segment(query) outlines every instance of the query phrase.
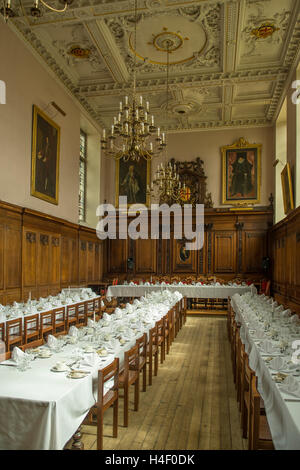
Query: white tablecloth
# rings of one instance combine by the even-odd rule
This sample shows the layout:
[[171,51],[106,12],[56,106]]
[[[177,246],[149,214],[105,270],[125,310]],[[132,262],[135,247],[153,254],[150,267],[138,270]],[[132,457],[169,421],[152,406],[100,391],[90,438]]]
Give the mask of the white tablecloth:
[[8,317],[8,319],[4,312],[0,312],[0,323],[5,323],[10,320],[13,320],[18,318],[22,318],[23,320],[23,326],[24,324],[24,317],[34,315],[38,313],[39,315],[44,312],[53,310],[58,308],[62,308],[63,307],[66,312],[66,307],[69,306],[73,306],[85,301],[92,300],[99,298],[100,300],[100,296],[96,296],[96,297],[89,298],[87,299],[74,302],[71,302],[67,304],[51,305],[50,304],[48,308],[42,309],[33,309],[32,312],[23,313],[20,309],[17,311],[16,315]]
[[227,298],[232,296],[237,293],[242,294],[248,292],[257,293],[256,289],[254,285],[248,286],[231,286],[227,285],[215,286],[207,285],[209,286],[182,285],[152,285],[148,286],[144,285],[118,285],[116,286],[109,286],[107,290],[106,297],[140,297],[155,291],[161,291],[165,289],[172,291],[177,291],[187,298]]
[[[112,362],[114,357],[119,357],[122,366],[124,359],[124,352],[132,347],[135,343],[136,339],[153,327],[156,321],[157,311],[153,316],[150,323],[141,331],[137,331],[134,337],[125,344],[116,348],[113,354],[104,358],[99,358],[99,363],[90,369],[93,373],[82,379],[68,379],[65,372],[53,372],[49,370],[57,362],[66,359],[70,360],[73,349],[79,345],[66,345],[61,352],[53,354],[51,358],[46,359],[36,358],[32,363],[32,369],[21,372],[12,366],[0,365],[0,450],[45,449],[58,450],[63,448],[82,422],[90,409],[95,404],[96,398],[92,388],[96,386],[97,370]],[[160,310],[160,318],[166,314],[170,306],[164,305]],[[171,305],[175,305],[177,300],[173,300]],[[80,369],[88,369],[81,365]]]
[[238,305],[239,301],[238,296],[232,298],[231,303],[236,316],[236,320],[241,324],[241,339],[249,356],[249,364],[258,378],[258,389],[264,401],[266,413],[275,449],[278,450],[300,450],[300,397],[298,401],[286,401],[294,399],[291,395],[283,393],[273,379],[269,368],[264,360],[269,355],[262,355],[258,347],[251,334],[242,312]]

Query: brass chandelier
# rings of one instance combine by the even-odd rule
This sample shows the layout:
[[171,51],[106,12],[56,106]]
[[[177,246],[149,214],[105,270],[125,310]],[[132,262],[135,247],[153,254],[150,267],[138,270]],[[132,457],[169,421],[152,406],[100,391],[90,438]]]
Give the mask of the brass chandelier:
[[[104,152],[105,156],[113,158],[117,160],[122,159],[126,161],[132,160],[138,162],[142,157],[146,160],[152,160],[153,157],[158,157],[159,155],[166,146],[166,142],[165,133],[161,133],[160,128],[155,126],[154,121],[154,116],[150,114],[150,109],[149,100],[145,103],[142,96],[137,97],[136,88],[136,54],[134,54],[133,81],[132,97],[125,96],[124,102],[120,102],[119,112],[117,118],[115,115],[109,134],[103,129],[101,144],[101,148]],[[134,39],[134,52],[136,49],[137,4],[137,0],[135,0]]]
[[[39,7],[39,3],[45,7],[46,8],[56,13],[62,13],[66,11],[68,6],[72,4],[74,0],[59,0],[64,6],[63,8],[59,9],[54,8],[43,0],[34,0],[33,5],[30,10],[30,14],[34,17],[38,17],[42,16],[42,11]],[[11,1],[12,0],[3,0],[3,6],[0,11],[4,18],[5,22],[7,22],[9,18],[11,18],[15,16],[15,14],[12,8]]]
[[[154,185],[158,188],[160,202],[168,202],[173,201],[178,202],[181,198],[181,189],[186,190],[185,189],[185,182],[181,188],[181,183],[179,179],[179,175],[176,170],[176,166],[174,162],[173,167],[170,161],[167,165],[167,163],[158,165],[156,173],[155,178],[151,184],[151,188],[148,185],[147,192],[150,195],[155,193]],[[166,90],[167,98],[166,113],[168,118],[169,106],[168,107],[169,99],[169,58],[171,42],[167,39],[165,42],[167,53],[167,92]],[[167,150],[165,153],[165,161],[167,158]]]

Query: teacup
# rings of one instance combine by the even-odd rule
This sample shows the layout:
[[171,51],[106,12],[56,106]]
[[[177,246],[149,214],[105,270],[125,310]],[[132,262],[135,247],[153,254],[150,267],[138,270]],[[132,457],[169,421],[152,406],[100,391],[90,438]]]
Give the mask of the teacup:
[[54,365],[54,369],[56,369],[58,371],[64,371],[66,368],[66,366],[64,362],[58,362]]

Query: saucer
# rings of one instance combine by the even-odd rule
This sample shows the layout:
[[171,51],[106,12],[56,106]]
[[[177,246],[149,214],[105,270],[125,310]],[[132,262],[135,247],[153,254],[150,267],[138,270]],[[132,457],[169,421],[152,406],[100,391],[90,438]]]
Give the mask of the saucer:
[[90,374],[88,372],[76,371],[72,371],[67,374],[67,376],[68,378],[77,379],[83,378],[87,376],[88,375]]
[[42,353],[39,353],[38,356],[40,358],[49,358],[53,355],[49,352],[49,353],[47,352],[46,354]]
[[65,368],[61,369],[54,368],[56,367],[54,365],[50,370],[54,372],[65,372],[69,370],[69,367],[65,366]]

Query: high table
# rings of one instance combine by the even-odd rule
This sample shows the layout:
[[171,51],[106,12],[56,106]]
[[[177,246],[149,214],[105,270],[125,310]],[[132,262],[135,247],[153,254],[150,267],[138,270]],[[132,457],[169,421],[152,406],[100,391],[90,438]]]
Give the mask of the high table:
[[268,368],[265,360],[270,354],[263,355],[260,351],[252,335],[242,312],[239,306],[239,296],[234,296],[231,300],[231,304],[236,315],[236,319],[241,325],[240,335],[246,351],[249,356],[249,365],[254,370],[258,380],[258,390],[264,401],[266,414],[270,429],[274,446],[276,450],[300,450],[300,400],[280,390],[276,382],[273,380],[270,369]]
[[[156,321],[155,312],[151,322],[144,326],[142,331],[136,331],[133,337],[124,344],[119,346],[109,355],[90,368],[91,373],[83,379],[68,379],[65,372],[51,372],[51,367],[57,362],[70,357],[74,351],[81,344],[71,345],[66,345],[61,352],[54,353],[49,359],[36,358],[32,363],[32,368],[22,372],[17,370],[16,367],[5,365],[5,362],[0,364],[0,449],[4,450],[39,449],[57,450],[62,449],[76,431],[96,401],[97,370],[106,366],[117,356],[120,360],[120,366],[124,361],[124,352],[132,347],[135,343],[137,338],[154,326]],[[160,311],[160,319],[170,308],[176,304],[175,298],[171,306],[166,304]]]
[[106,295],[107,298],[114,297],[140,297],[156,291],[161,291],[166,289],[174,292],[177,291],[187,298],[227,298],[232,296],[237,293],[242,294],[248,292],[256,293],[257,291],[254,285],[249,286],[213,285],[203,285],[199,286],[195,285],[180,285],[176,284],[156,285],[147,285],[123,285],[109,286]]

